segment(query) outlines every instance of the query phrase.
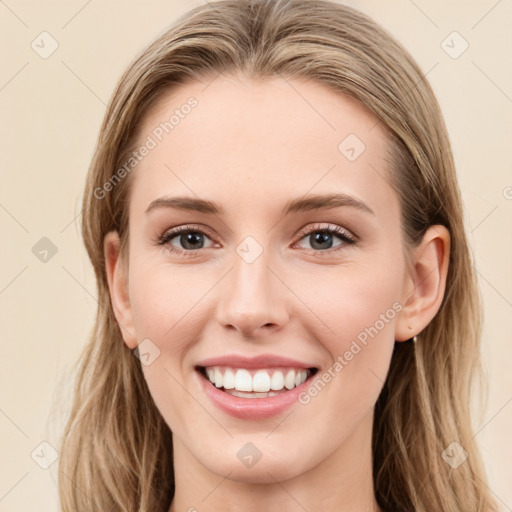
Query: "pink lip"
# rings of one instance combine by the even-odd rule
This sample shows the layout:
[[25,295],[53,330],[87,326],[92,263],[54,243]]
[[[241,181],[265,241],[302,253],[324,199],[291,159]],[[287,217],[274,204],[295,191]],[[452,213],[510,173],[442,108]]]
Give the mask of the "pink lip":
[[[298,401],[299,394],[305,390],[311,383],[309,377],[305,382],[291,390],[266,398],[242,398],[233,396],[217,388],[206,378],[200,372],[196,372],[200,381],[204,391],[216,406],[226,413],[237,418],[249,420],[255,420],[268,418],[276,415],[284,411]],[[278,364],[282,365],[281,359]],[[293,366],[297,366],[295,361]]]
[[[306,363],[293,359],[272,354],[264,354],[253,357],[247,357],[234,354],[233,354],[206,359],[197,363],[197,366],[207,367],[216,366],[229,366],[235,368],[246,368],[244,369],[257,368],[287,367],[296,368],[306,368],[304,369],[315,367],[315,364]],[[265,399],[257,399],[261,401]]]

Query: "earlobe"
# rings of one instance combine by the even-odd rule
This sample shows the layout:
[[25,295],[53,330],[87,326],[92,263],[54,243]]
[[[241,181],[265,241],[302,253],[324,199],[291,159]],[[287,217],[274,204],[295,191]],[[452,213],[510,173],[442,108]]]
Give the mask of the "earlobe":
[[120,254],[120,240],[117,231],[110,231],[104,238],[104,250],[105,266],[110,295],[113,310],[124,340],[127,346],[132,349],[136,348],[137,344],[137,340],[133,324],[131,308],[128,290],[128,283],[125,266]]
[[450,248],[450,235],[448,229],[442,225],[434,225],[429,227],[419,245],[413,249],[411,255],[412,261],[402,299],[403,308],[396,324],[395,337],[396,341],[405,341],[420,333],[430,322],[437,313],[442,303],[445,293],[449,262]]

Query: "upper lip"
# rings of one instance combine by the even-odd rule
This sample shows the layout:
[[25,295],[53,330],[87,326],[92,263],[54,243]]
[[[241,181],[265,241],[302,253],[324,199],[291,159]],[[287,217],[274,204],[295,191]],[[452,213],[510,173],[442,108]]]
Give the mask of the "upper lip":
[[314,364],[309,363],[286,357],[274,354],[266,354],[250,357],[234,354],[228,354],[226,355],[210,358],[199,361],[196,366],[203,367],[222,366],[226,366],[234,368],[271,368],[275,367],[310,368],[317,368]]

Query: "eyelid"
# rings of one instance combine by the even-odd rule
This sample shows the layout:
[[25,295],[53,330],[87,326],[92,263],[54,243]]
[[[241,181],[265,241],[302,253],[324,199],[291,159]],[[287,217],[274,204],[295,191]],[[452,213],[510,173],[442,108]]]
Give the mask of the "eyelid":
[[331,232],[340,237],[343,236],[350,240],[350,241],[354,243],[358,241],[358,237],[351,231],[343,227],[334,224],[320,223],[314,223],[300,230],[299,235],[298,233],[299,240],[313,232],[320,231],[324,231]]
[[180,234],[183,232],[191,231],[198,232],[206,234],[211,238],[215,238],[213,234],[209,229],[204,226],[200,224],[184,224],[186,225],[175,226],[177,227],[170,228],[164,232],[161,238],[171,235],[175,235]]

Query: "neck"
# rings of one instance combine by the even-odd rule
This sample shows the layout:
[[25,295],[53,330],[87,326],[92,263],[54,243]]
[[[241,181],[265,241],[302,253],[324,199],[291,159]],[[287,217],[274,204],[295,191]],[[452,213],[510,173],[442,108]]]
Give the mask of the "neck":
[[[175,494],[169,512],[187,511],[194,512],[233,512],[241,510],[245,512],[289,512],[322,510],[322,512],[380,512],[374,497],[372,465],[371,438],[373,415],[369,415],[346,442],[332,451],[317,464],[307,471],[291,478],[281,480],[272,474],[271,468],[265,472],[268,476],[265,482],[251,482],[230,480],[230,467],[226,470],[225,475],[215,474],[203,466],[180,441],[174,438]],[[292,459],[289,466],[293,467]]]

